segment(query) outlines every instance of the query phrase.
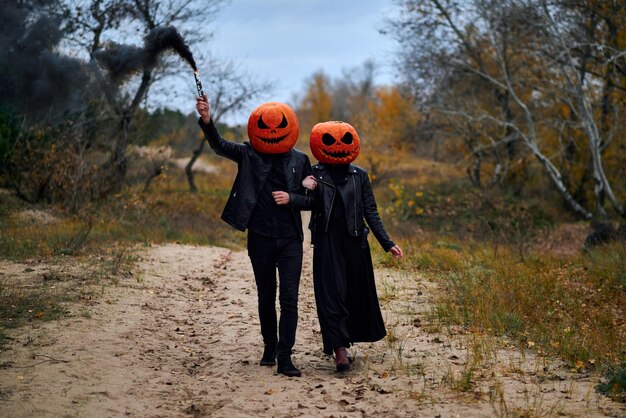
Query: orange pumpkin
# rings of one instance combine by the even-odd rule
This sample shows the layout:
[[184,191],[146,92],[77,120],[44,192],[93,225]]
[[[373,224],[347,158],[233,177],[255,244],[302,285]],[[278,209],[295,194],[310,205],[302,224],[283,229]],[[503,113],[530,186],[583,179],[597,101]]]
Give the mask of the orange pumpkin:
[[312,129],[310,140],[310,147],[313,154],[319,162],[327,164],[349,164],[357,158],[360,152],[360,140],[358,135],[354,128],[348,123],[339,121],[330,121],[316,124]]
[[257,152],[264,153],[275,154],[284,153],[290,150],[295,144],[299,135],[299,125],[297,117],[292,108],[286,104],[277,102],[269,102],[260,105],[252,111],[248,123],[248,135],[251,145]]

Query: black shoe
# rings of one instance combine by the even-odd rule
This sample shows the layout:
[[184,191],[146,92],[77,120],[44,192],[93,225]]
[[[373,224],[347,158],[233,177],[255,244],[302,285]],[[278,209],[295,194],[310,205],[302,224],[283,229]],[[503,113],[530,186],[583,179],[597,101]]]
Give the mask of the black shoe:
[[265,346],[262,359],[261,358],[260,365],[263,366],[275,366],[276,364],[276,351],[275,347],[271,346]]
[[344,372],[350,370],[350,358],[345,347],[338,347],[334,349],[335,355],[336,368],[337,372]]
[[301,377],[301,371],[295,367],[292,362],[290,356],[285,356],[283,357],[278,357],[278,364],[277,371],[279,374],[283,374],[289,377]]

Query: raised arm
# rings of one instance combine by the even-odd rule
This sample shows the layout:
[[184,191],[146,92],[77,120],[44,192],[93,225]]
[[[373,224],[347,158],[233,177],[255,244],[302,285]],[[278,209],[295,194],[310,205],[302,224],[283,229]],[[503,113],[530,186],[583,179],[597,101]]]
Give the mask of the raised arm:
[[199,122],[198,122],[210,146],[216,154],[230,159],[234,161],[239,162],[243,156],[245,145],[232,142],[225,139],[219,134],[211,117],[209,104],[207,96],[205,95],[202,97],[196,97],[196,108],[200,116]]

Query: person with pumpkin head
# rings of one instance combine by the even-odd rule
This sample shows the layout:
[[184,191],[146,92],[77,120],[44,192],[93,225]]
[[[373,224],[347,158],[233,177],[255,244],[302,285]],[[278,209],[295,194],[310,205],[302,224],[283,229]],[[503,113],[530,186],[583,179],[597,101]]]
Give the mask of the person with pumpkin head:
[[378,341],[385,336],[386,332],[377,296],[371,255],[367,237],[370,229],[384,250],[392,253],[393,257],[403,257],[403,251],[389,237],[381,221],[367,171],[352,163],[360,153],[360,139],[354,128],[348,123],[336,121],[317,123],[312,129],[309,148],[320,163],[313,166],[313,174],[304,180],[303,184],[307,189],[316,191],[312,203],[312,213],[310,225],[314,249],[313,258],[313,273],[316,304],[323,342],[323,351],[327,354],[335,354],[336,371],[349,371],[351,359],[346,349],[353,343]]
[[[295,340],[298,315],[297,306],[303,251],[302,247],[303,237],[300,210],[310,207],[310,197],[302,186],[302,180],[311,174],[311,166],[307,155],[294,149],[299,133],[299,125],[295,112],[286,104],[275,102],[264,103],[252,111],[248,123],[248,134],[250,142],[234,143],[221,137],[211,117],[208,99],[206,95],[197,98],[196,107],[200,117],[199,124],[211,148],[219,155],[230,159],[238,164],[238,171],[229,197],[222,214],[222,219],[235,228],[242,231],[248,229],[248,252],[254,273],[258,296],[258,309],[264,346],[264,350],[260,363],[264,367],[278,364],[277,372],[289,376],[300,376],[301,372],[292,364],[291,355]],[[276,272],[277,268],[279,276],[280,319],[277,324],[276,305]]]

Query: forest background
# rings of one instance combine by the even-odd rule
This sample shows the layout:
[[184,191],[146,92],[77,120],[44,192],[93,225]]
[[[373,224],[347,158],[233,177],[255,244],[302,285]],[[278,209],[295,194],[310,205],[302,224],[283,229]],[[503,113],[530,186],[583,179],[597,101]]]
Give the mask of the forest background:
[[[395,1],[396,14],[388,20],[385,32],[399,44],[395,65],[401,81],[393,85],[376,85],[374,62],[359,63],[337,78],[314,71],[295,96],[294,106],[301,124],[300,150],[308,153],[307,133],[318,121],[345,120],[357,128],[363,145],[357,163],[368,170],[385,224],[408,256],[398,262],[379,251],[374,254],[379,265],[423,272],[438,281],[444,289],[433,314],[441,324],[457,324],[477,333],[508,337],[524,348],[534,347],[564,359],[577,370],[600,370],[607,378],[600,390],[623,401],[626,388],[626,151],[626,6],[617,1],[576,0],[560,1]],[[189,78],[192,70],[176,56],[164,54],[153,60],[136,59],[151,47],[144,37],[159,28],[175,25],[193,50],[211,34],[192,32],[192,28],[215,17],[224,1],[95,0],[80,2],[57,0],[2,0],[0,19],[0,79],[0,257],[12,260],[36,258],[107,256],[97,279],[106,282],[133,259],[133,247],[170,241],[244,249],[244,235],[233,231],[219,219],[237,167],[205,150],[196,115],[148,105],[152,88],[170,89],[177,77]],[[272,86],[231,63],[213,58],[210,72],[201,75],[222,135],[238,142],[246,139],[245,127],[220,124],[221,117],[258,101]],[[0,342],[10,329],[31,321],[63,317],[63,298],[45,289],[7,286],[0,275]]]

